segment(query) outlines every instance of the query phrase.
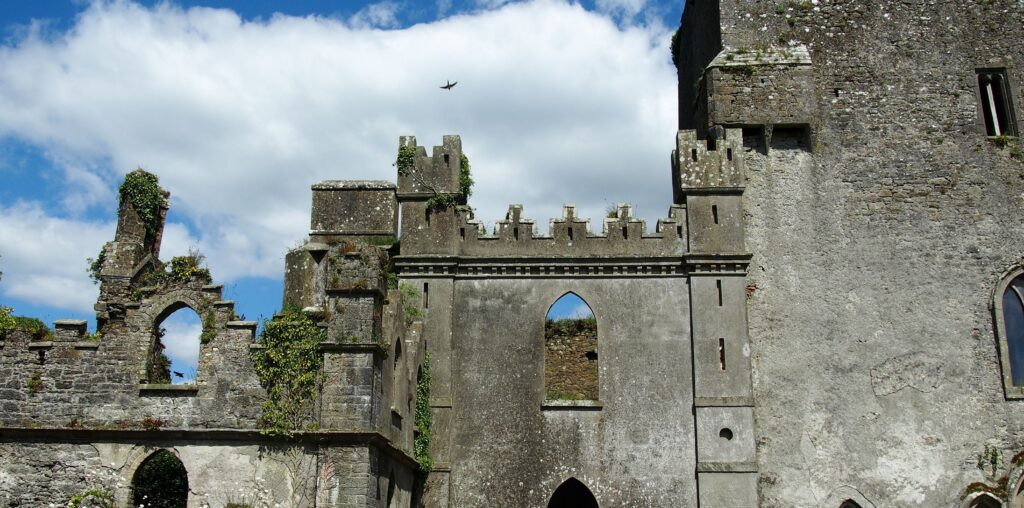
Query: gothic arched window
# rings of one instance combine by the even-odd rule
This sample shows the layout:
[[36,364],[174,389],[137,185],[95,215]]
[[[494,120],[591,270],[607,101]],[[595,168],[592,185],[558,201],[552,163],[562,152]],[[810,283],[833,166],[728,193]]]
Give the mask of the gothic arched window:
[[1024,398],[1024,270],[1018,269],[1002,280],[994,295],[994,309],[1001,367],[1005,394],[1007,398]]
[[551,307],[546,317],[545,328],[545,400],[598,400],[598,340],[596,319],[589,305],[575,293],[569,292],[560,297]]

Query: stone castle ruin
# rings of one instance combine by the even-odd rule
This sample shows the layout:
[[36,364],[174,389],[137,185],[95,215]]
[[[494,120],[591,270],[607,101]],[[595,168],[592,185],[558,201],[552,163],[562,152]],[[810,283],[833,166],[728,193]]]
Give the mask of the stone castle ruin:
[[[543,229],[517,205],[487,233],[468,207],[461,140],[448,135],[428,153],[412,136],[400,138],[397,181],[326,181],[314,185],[309,239],[286,255],[284,310],[257,341],[257,323],[239,320],[207,274],[184,261],[161,264],[159,251],[166,197],[157,188],[122,199],[117,232],[98,264],[97,341],[80,321],[57,321],[51,337],[15,328],[0,341],[0,505],[31,507],[101,498],[128,507],[157,484],[177,506],[426,507],[1016,507],[1024,506],[1024,165],[1013,93],[1024,81],[1024,4],[1016,0],[879,1],[688,0],[673,46],[679,77],[679,125],[669,171],[674,197],[665,217],[649,225],[624,205],[595,225],[569,205]],[[197,311],[204,328],[195,382],[169,385],[159,363],[160,323],[184,306]],[[568,294],[584,300],[594,319],[561,324],[546,319],[553,304]]]

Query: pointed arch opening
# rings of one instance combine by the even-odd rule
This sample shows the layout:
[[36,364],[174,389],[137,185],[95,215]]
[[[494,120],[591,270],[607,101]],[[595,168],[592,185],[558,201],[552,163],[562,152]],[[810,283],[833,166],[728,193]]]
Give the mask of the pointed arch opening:
[[841,503],[839,508],[862,508],[860,504],[859,504],[855,501],[851,499],[847,499]]
[[1002,508],[1003,504],[999,500],[989,493],[981,493],[970,500],[969,504],[967,504],[967,508]]
[[996,329],[1005,395],[1009,398],[1024,398],[1024,269],[1018,268],[1004,277],[994,293],[993,298]]
[[569,478],[556,489],[549,501],[547,508],[600,508],[596,499],[589,489],[581,482],[575,478]]
[[203,323],[198,313],[186,304],[180,302],[165,309],[157,318],[153,326],[152,341],[147,359],[145,372],[146,382],[153,384],[195,384],[197,375],[199,352],[203,327]]
[[143,461],[133,475],[132,484],[132,506],[145,506],[149,508],[186,508],[188,493],[188,481],[187,472],[183,464],[175,454],[165,449],[161,449],[155,452]]
[[596,318],[589,304],[573,292],[568,292],[555,301],[548,310],[545,323],[545,399],[550,400],[599,400],[598,368],[598,338]]

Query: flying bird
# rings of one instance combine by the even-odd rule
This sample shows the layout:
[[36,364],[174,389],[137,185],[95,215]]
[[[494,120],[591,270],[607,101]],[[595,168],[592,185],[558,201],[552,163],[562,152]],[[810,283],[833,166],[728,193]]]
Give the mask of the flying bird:
[[446,85],[440,87],[441,89],[450,90],[455,86],[458,82],[453,83],[449,81],[448,80]]
[[181,378],[185,377],[184,376],[184,374],[180,372],[177,371],[173,371],[173,373],[176,377]]

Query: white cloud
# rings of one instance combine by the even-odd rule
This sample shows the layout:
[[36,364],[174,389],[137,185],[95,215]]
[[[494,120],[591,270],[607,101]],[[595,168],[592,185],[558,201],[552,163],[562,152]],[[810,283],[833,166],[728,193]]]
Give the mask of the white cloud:
[[99,289],[88,279],[86,258],[95,257],[104,243],[113,237],[114,222],[102,223],[50,217],[38,204],[21,202],[0,209],[0,249],[3,277],[0,287],[5,297],[21,298],[36,304],[72,309],[79,312],[91,312]]
[[[308,232],[311,183],[326,179],[393,179],[398,135],[413,134],[427,147],[440,143],[443,134],[461,134],[477,183],[470,203],[487,223],[504,216],[508,203],[524,203],[524,213],[543,225],[571,201],[599,227],[606,203],[632,201],[651,229],[671,203],[668,155],[673,146],[676,113],[675,74],[668,60],[668,33],[658,27],[617,24],[608,17],[562,1],[538,0],[395,30],[381,30],[330,18],[277,16],[265,21],[243,21],[232,11],[201,8],[183,10],[166,3],[150,9],[122,1],[93,3],[78,19],[73,29],[56,37],[30,36],[0,50],[0,136],[13,136],[58,154],[69,175],[89,190],[83,197],[64,196],[68,208],[79,211],[101,199],[116,199],[114,179],[140,165],[154,172],[172,195],[172,206],[195,227],[194,236],[170,227],[163,257],[189,242],[202,247],[219,282],[247,275],[281,276],[284,251]],[[90,230],[106,232],[74,256],[74,275],[53,268],[64,258],[59,248],[42,248],[38,264],[8,264],[4,282],[10,293],[40,294],[17,281],[34,273],[70,278],[63,283],[88,287],[80,261],[112,237],[109,225]],[[368,26],[389,26],[388,2],[367,8]],[[450,93],[437,88],[448,79],[460,82]],[[95,190],[99,178],[111,188],[106,193]],[[40,210],[37,221],[53,220]]]
[[616,15],[623,15],[627,17],[633,17],[640,13],[644,8],[646,4],[646,0],[596,0],[596,6],[599,11],[609,13]]

